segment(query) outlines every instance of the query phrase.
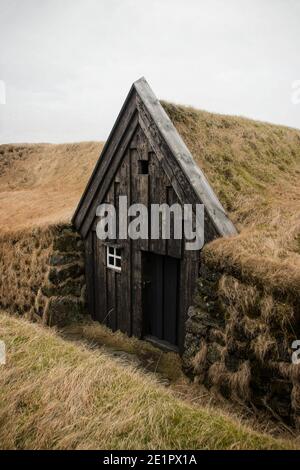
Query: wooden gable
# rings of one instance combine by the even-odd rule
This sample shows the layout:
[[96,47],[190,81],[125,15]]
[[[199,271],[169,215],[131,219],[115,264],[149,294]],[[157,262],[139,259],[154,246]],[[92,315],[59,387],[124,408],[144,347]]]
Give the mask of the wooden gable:
[[[138,337],[154,337],[161,341],[169,343],[183,351],[184,331],[187,311],[192,302],[195,283],[199,274],[200,258],[199,251],[189,251],[185,249],[185,240],[171,239],[115,239],[113,247],[97,238],[96,231],[96,208],[103,202],[112,203],[118,211],[119,196],[127,196],[129,205],[142,202],[149,210],[152,204],[192,204],[203,203],[205,207],[205,243],[217,237],[237,233],[202,172],[196,165],[190,153],[144,78],[133,84],[74,215],[73,223],[84,239],[85,247],[85,269],[89,312],[93,318],[115,330],[119,330]],[[121,267],[113,270],[109,262],[110,249],[118,250]]]
[[206,226],[205,240],[208,241],[218,236],[226,236],[235,234],[236,230],[200,168],[195,163],[189,151],[145,79],[141,78],[133,84],[103,150],[77,208],[72,220],[76,228],[81,234],[85,238],[93,223],[97,206],[104,200],[109,187],[130,143],[138,129],[142,129],[150,147],[158,160],[177,196],[181,202],[193,204],[200,203],[205,204]]

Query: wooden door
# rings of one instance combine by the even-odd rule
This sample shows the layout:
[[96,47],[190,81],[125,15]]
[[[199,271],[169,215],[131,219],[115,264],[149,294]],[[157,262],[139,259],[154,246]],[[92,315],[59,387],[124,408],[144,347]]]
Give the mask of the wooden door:
[[143,251],[142,262],[143,314],[144,335],[152,337],[158,340],[163,341],[175,346],[178,345],[178,323],[179,277],[179,260],[172,257],[159,255]]

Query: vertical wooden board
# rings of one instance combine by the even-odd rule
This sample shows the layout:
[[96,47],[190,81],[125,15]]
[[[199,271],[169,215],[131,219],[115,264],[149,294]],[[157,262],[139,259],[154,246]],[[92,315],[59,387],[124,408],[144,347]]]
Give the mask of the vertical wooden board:
[[[131,260],[130,241],[128,238],[125,240],[119,240],[119,242],[122,247],[121,256],[122,256],[121,267],[121,273],[117,274],[116,278],[117,280],[117,301],[118,323],[118,328],[129,335],[131,334]],[[119,192],[120,196],[127,196],[128,205],[130,205],[130,171],[129,150],[128,150],[120,167],[118,174],[120,183]]]
[[135,247],[134,242],[131,245],[131,267],[132,265],[131,274],[131,281],[132,289],[131,294],[132,316],[132,323],[131,334],[139,338],[141,337],[142,333],[142,282],[141,273],[142,269],[141,262],[141,251]]
[[[98,242],[96,232],[92,231],[93,247],[93,255],[94,277],[93,281],[94,295],[94,316],[96,320],[100,321],[100,292],[99,285],[100,281],[99,277],[100,269],[99,263]],[[104,283],[104,287],[106,290],[106,286]]]
[[133,119],[129,125],[124,138],[117,149],[116,153],[112,159],[110,164],[107,169],[107,172],[103,176],[101,183],[92,201],[85,218],[84,219],[80,228],[80,231],[84,237],[89,229],[93,221],[94,216],[96,211],[97,205],[104,200],[114,178],[115,173],[116,173],[123,158],[127,148],[136,130],[138,123],[137,118],[135,115]]
[[140,135],[141,127],[138,125],[133,135],[129,144],[129,149],[136,149],[138,145],[138,142],[140,138]]
[[149,175],[140,175],[138,189],[139,199],[141,204],[142,204],[147,208],[148,214],[147,218],[148,230],[148,234],[147,238],[142,239],[138,240],[138,244],[141,250],[148,250],[149,248],[149,233],[150,227],[149,206]]
[[164,324],[163,319],[164,313],[163,309],[164,305],[164,261],[162,257],[157,255],[152,255],[152,270],[152,295],[153,299],[152,304],[153,309],[152,314],[152,331],[154,336],[160,339],[164,339]]
[[128,245],[126,242],[126,247],[122,248],[122,272],[116,272],[115,277],[116,284],[115,288],[116,296],[116,308],[117,316],[116,327],[126,334],[131,335],[131,308],[130,301],[131,297],[130,286],[130,269],[127,269],[128,263],[127,259],[124,259],[124,255],[128,250]]
[[120,189],[120,185],[119,172],[118,172],[115,177],[114,183],[114,205],[116,213],[116,242],[118,242],[119,232],[119,203]]
[[94,303],[94,319],[98,321],[98,314],[99,308],[98,304],[99,300],[98,295],[98,263],[97,256],[98,258],[97,248],[97,240],[95,231],[91,231],[92,241],[92,248],[93,252],[92,255],[93,261],[92,259],[93,267],[93,281]]
[[149,257],[149,252],[141,251],[141,264],[142,272],[141,270],[142,293],[142,335],[144,336],[150,334],[151,328],[151,304],[152,300],[151,287],[151,265]]
[[[170,239],[166,241],[166,245],[167,255],[172,256],[180,258],[182,253],[182,239],[175,239],[174,236],[174,220],[175,216],[173,215],[172,214],[171,221],[171,235]],[[174,204],[180,204],[182,211],[183,211],[183,208],[172,186],[168,186],[167,189],[167,203],[168,203],[170,207]],[[183,221],[181,222],[182,228],[182,234],[183,232]],[[182,218],[183,216],[183,212],[182,213]]]
[[[145,155],[145,145],[139,138],[138,145],[143,145],[144,147],[133,149],[132,148],[130,152],[131,168],[131,204],[137,203],[145,205],[148,210],[148,180],[149,176],[146,174],[141,174],[140,171],[139,164],[141,160],[147,161],[148,157],[148,154]],[[139,239],[134,241],[134,244],[140,249],[148,250],[149,245],[148,238],[144,239]],[[146,221],[149,222],[149,216]]]
[[107,305],[106,287],[106,248],[104,244],[97,238],[96,232],[93,232],[93,236],[94,242],[93,241],[94,251],[94,281],[95,303],[95,318],[101,323],[105,323],[105,318],[107,313],[106,309]]
[[130,168],[131,172],[130,177],[131,201],[131,204],[138,203],[139,203],[138,180],[139,182],[139,173],[138,169],[139,155],[137,148],[133,148],[131,149],[130,150]]
[[94,293],[94,269],[93,246],[93,233],[94,232],[90,231],[85,241],[85,277],[86,281],[87,297],[88,311],[91,316],[94,320],[95,316]]
[[131,133],[136,127],[137,123],[136,102],[136,97],[134,93],[129,98],[126,104],[126,107],[122,108],[122,117],[120,120],[121,114],[115,123],[114,130],[109,137],[109,141],[107,141],[95,168],[84,194],[76,211],[76,227],[78,228],[82,223],[86,215],[86,210],[96,196],[96,193],[99,183],[107,172],[108,168],[112,166],[112,162],[115,155],[119,150],[122,154],[123,148],[127,146],[127,139],[131,139]]
[[[168,182],[167,177],[164,172],[154,152],[151,151],[149,161],[149,210],[152,204],[162,204],[167,202],[167,190]],[[166,240],[162,239],[162,230],[161,217],[160,222],[159,239],[150,239],[150,250],[155,253],[160,254],[166,254]],[[151,228],[153,223],[153,219],[150,213],[150,220]]]
[[177,304],[178,290],[178,279],[179,275],[178,270],[179,262],[176,258],[168,257],[164,257],[164,280],[163,285],[164,293],[163,297],[164,301],[164,314],[163,318],[164,324],[163,331],[164,329],[164,339],[172,344],[177,344],[177,314],[178,308]]
[[140,126],[139,126],[136,133],[136,147],[139,155],[139,159],[144,160],[148,160],[149,147],[149,143],[147,138],[146,138],[145,134]]
[[108,268],[106,271],[107,285],[107,313],[106,322],[107,326],[113,330],[113,332],[116,328],[116,304],[115,299],[116,301],[115,290],[115,278],[116,272],[115,274],[114,270]]
[[[113,182],[106,194],[105,198],[105,202],[109,204],[115,205],[115,189],[114,182]],[[115,242],[117,240],[112,240],[112,242]]]
[[[107,291],[107,324],[111,329],[115,330],[117,322],[116,299],[116,285],[115,278],[116,274],[114,270],[106,267]],[[115,188],[113,183],[106,195],[106,202],[115,205]],[[116,242],[115,238],[112,242]],[[105,262],[106,265],[106,259]]]
[[[142,283],[141,250],[149,250],[149,232],[148,237],[144,240],[131,240],[131,274],[132,296],[131,300],[132,310],[132,334],[138,337],[141,337],[143,329]],[[141,174],[141,168],[140,161],[148,161],[149,145],[144,133],[140,127],[136,134],[136,148],[132,148],[130,152],[131,184],[131,204],[136,203],[140,203],[145,205],[149,210],[149,176],[146,174]],[[149,215],[148,217],[148,230],[149,228]]]

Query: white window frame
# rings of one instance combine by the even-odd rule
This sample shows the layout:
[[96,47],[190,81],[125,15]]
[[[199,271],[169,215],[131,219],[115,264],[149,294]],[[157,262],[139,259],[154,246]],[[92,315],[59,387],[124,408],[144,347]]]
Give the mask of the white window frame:
[[[117,255],[117,250],[120,250],[120,248],[113,246],[109,246],[109,244],[106,248],[106,252],[107,268],[109,268],[119,272],[121,271],[121,262],[122,258],[121,255]],[[120,260],[120,266],[117,266],[117,260]]]

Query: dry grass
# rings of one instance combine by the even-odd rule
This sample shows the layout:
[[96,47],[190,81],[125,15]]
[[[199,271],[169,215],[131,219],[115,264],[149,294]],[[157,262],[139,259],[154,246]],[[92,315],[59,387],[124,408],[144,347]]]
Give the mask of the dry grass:
[[102,149],[103,143],[87,142],[88,143],[52,145],[48,144],[0,145],[0,270],[1,274],[0,285],[0,304],[3,308],[38,318],[33,312],[33,307],[39,288],[43,283],[47,268],[47,261],[51,248],[56,227],[62,223],[69,223],[79,199]]
[[[132,365],[142,372],[150,373],[156,379],[174,393],[177,398],[202,409],[214,409],[216,413],[225,414],[255,431],[282,438],[289,438],[293,432],[281,423],[270,418],[271,414],[246,407],[243,400],[249,395],[249,363],[242,364],[236,372],[232,374],[225,369],[223,364],[218,364],[219,368],[210,371],[210,379],[213,386],[209,391],[202,382],[201,373],[205,371],[205,366],[207,351],[207,344],[203,339],[199,348],[199,353],[193,358],[192,365],[198,375],[192,383],[182,371],[182,362],[178,354],[171,352],[163,352],[148,342],[131,337],[118,331],[114,333],[104,325],[87,318],[84,322],[70,325],[58,331],[63,338],[82,345],[105,352],[109,357],[121,359],[124,365]],[[219,393],[219,385],[224,385],[232,391],[230,401]],[[215,338],[222,332],[215,330],[214,334]],[[221,348],[223,358],[226,348]],[[249,325],[249,329],[253,330],[253,325]]]
[[50,144],[0,145],[0,233],[16,231],[27,228],[70,221],[79,200],[101,151],[103,146],[102,142],[85,142],[78,144],[62,144],[56,145]]
[[188,382],[187,378],[182,371],[182,364],[179,355],[174,352],[163,352],[148,342],[140,340],[135,337],[129,337],[120,331],[112,332],[112,330],[96,321],[88,318],[83,322],[69,325],[60,330],[60,334],[65,338],[74,341],[83,342],[90,347],[95,348],[101,348],[108,352],[124,358],[130,362],[132,362],[139,366],[144,370],[158,375],[165,383]]
[[222,364],[217,362],[212,365],[209,370],[209,378],[212,384],[217,387],[224,386],[228,387],[231,391],[232,395],[231,396],[232,399],[240,400],[247,400],[250,396],[250,389],[251,371],[249,361],[246,361],[240,365],[239,369],[235,372],[228,372],[223,362]]
[[0,291],[0,303],[3,308],[18,313],[23,314],[32,310],[39,289],[43,283],[46,272],[48,268],[47,263],[53,240],[53,230],[50,228],[46,229],[36,228],[27,233],[6,234],[2,235],[0,246],[0,270],[1,274]]
[[[259,282],[281,291],[295,293],[300,292],[300,131],[237,117],[224,116],[205,112],[182,106],[163,103],[164,107],[191,151],[196,161],[203,169],[221,201],[240,231],[237,237],[218,240],[208,245],[205,251],[208,261],[226,268],[240,271],[255,282]],[[103,143],[86,143],[53,145],[47,144],[25,145],[0,145],[0,233],[69,221],[102,148]]]
[[200,341],[198,348],[198,351],[192,361],[192,364],[194,372],[198,377],[199,375],[199,380],[202,381],[203,379],[203,371],[206,364],[207,352],[207,345],[206,341],[202,338]]
[[44,311],[46,305],[44,296],[42,295],[41,288],[45,286],[48,278],[49,270],[49,258],[53,251],[53,243],[59,232],[63,229],[64,225],[47,225],[49,226],[35,227],[31,229],[19,230],[15,232],[2,234],[0,238],[0,308],[25,316],[30,319],[41,321]]
[[121,361],[113,360],[102,352],[89,350],[82,346],[63,340],[54,332],[0,312],[0,336],[6,343],[8,354],[6,366],[1,366],[0,383],[0,445],[2,449],[171,449],[274,449],[295,448],[295,443],[280,440],[252,431],[229,417],[212,409],[195,407],[178,399],[151,377],[129,366],[125,367]]
[[[239,422],[209,408],[196,407],[177,399],[152,378],[101,353],[67,342],[50,332],[2,314],[0,321],[0,338],[6,339],[9,349],[9,364],[0,373],[0,446],[4,448],[254,448],[276,448],[291,447],[291,443],[278,441],[243,427]],[[234,117],[216,115],[179,106],[164,104],[171,118],[240,231],[238,236],[213,242],[205,248],[206,261],[217,267],[240,272],[256,284],[289,294],[294,301],[300,291],[300,190],[299,185],[300,131]],[[102,148],[102,143],[73,144],[0,145],[0,267],[1,271],[0,298],[6,299],[5,308],[21,312],[31,305],[45,272],[46,261],[52,241],[52,229],[55,224],[69,222]],[[249,286],[242,293],[241,286],[226,283],[221,286],[221,291],[236,308],[236,322],[229,323],[229,329],[238,323],[239,315],[252,310],[256,314],[256,288]],[[265,324],[281,317],[283,324],[290,321],[291,313],[287,304],[275,301],[266,291],[259,307]],[[159,357],[149,350],[141,360],[155,359],[149,367],[170,380],[180,377],[180,367],[172,355]],[[265,326],[257,329],[257,321],[248,317],[244,318],[243,326],[258,335],[252,346],[256,354],[263,360],[268,354],[268,332]],[[87,326],[80,326],[83,339],[116,347],[124,348],[122,337]],[[249,370],[245,365],[232,376],[222,376],[240,396],[248,393]],[[139,343],[131,340],[127,344],[129,353],[138,355]],[[204,344],[195,364],[200,370],[206,353]],[[220,380],[224,371],[216,370],[212,375],[212,381]],[[295,387],[293,401],[299,403],[299,390]],[[183,394],[189,394],[190,386],[182,385]]]
[[224,116],[200,111],[190,108],[164,103],[165,109],[189,148],[196,161],[204,171],[221,201],[240,231],[238,236],[227,239],[220,239],[208,245],[205,249],[207,260],[224,268],[241,271],[253,280],[285,292],[299,293],[300,289],[300,177],[300,131],[288,128],[250,120],[238,117]]

